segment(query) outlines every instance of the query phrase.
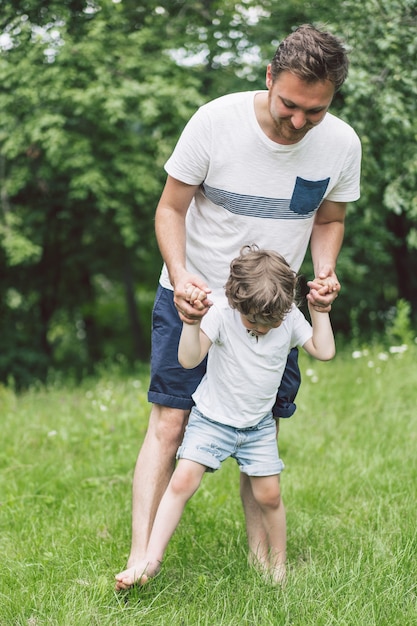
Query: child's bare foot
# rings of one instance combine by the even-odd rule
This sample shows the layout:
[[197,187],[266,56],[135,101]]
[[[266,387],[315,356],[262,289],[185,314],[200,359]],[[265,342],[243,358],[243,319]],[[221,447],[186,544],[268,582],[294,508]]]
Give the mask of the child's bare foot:
[[130,567],[115,576],[116,582],[115,587],[116,591],[126,590],[137,584],[141,586],[147,583],[149,579],[155,576],[160,571],[160,562],[141,561],[136,565]]

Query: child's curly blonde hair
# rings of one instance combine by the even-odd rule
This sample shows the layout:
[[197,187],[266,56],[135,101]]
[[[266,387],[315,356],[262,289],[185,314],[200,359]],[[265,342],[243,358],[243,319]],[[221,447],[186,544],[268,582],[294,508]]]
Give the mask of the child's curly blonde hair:
[[297,276],[282,256],[275,251],[260,249],[255,243],[241,248],[239,257],[235,258],[230,265],[230,274],[225,286],[225,292],[230,306],[241,314],[252,316],[257,322],[269,324],[282,321],[295,301],[297,282]]

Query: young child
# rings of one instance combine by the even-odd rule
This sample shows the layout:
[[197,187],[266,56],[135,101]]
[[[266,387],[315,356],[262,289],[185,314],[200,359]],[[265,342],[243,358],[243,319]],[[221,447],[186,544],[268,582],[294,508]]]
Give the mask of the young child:
[[[283,258],[273,251],[260,250],[255,246],[244,246],[239,257],[232,261],[225,291],[228,303],[213,304],[205,316],[194,324],[183,324],[178,353],[179,361],[184,368],[195,368],[208,353],[207,373],[193,395],[194,403],[183,440],[177,454],[178,463],[158,509],[148,545],[146,559],[137,567],[139,584],[143,584],[159,571],[166,547],[178,524],[186,504],[198,488],[205,472],[218,469],[222,461],[231,456],[238,462],[241,471],[249,476],[254,497],[262,511],[262,519],[269,546],[269,554],[257,555],[258,563],[274,582],[282,582],[285,576],[286,544],[285,512],[280,495],[279,475],[284,466],[279,457],[276,440],[276,424],[271,412],[289,351],[293,346],[301,346],[312,356],[321,360],[331,360],[335,353],[334,339],[328,313],[317,312],[309,305],[312,327],[294,304],[297,277]],[[189,284],[190,301],[206,298],[207,294]]]

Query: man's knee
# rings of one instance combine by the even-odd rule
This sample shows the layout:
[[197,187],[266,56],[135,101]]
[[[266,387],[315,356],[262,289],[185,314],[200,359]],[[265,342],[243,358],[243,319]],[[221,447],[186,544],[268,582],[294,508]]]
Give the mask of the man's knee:
[[188,419],[189,411],[154,404],[152,408],[149,426],[155,437],[164,445],[168,446],[173,445],[178,446],[181,442],[187,420]]

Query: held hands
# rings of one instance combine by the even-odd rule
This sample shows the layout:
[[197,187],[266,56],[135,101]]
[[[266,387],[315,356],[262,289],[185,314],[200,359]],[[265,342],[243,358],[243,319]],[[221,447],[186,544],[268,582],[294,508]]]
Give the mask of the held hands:
[[203,303],[207,298],[207,292],[201,289],[197,286],[190,283],[187,283],[185,287],[186,295],[186,300],[194,307],[200,310],[204,307]]
[[333,268],[329,265],[324,265],[317,278],[316,276],[313,281],[309,281],[307,284],[311,290],[306,296],[309,303],[315,310],[322,312],[330,312],[332,303],[334,302],[337,297],[341,287]]
[[189,324],[197,324],[207,312],[212,303],[207,296],[212,290],[197,276],[186,274],[182,280],[176,283],[174,290],[174,302],[180,318],[182,322]]

